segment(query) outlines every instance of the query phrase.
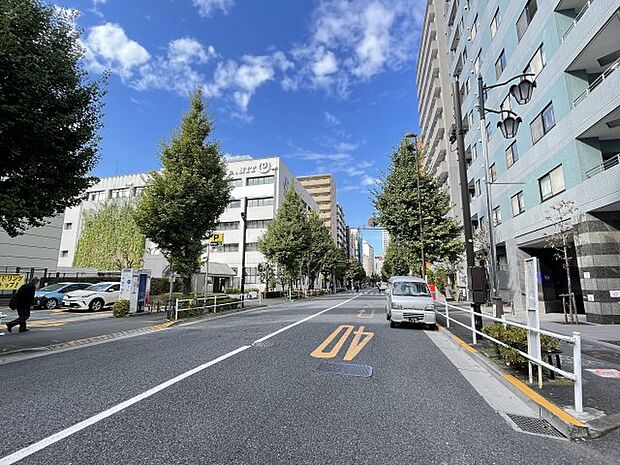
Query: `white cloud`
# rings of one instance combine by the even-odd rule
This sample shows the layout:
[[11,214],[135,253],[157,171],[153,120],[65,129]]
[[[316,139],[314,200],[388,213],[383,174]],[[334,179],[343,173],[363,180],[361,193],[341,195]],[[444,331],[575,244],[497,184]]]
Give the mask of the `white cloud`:
[[324,112],[324,116],[327,123],[331,126],[336,126],[340,125],[340,121],[336,116],[329,112]]
[[346,142],[342,142],[336,145],[336,150],[344,152],[350,152],[356,150],[359,146],[359,144],[355,144]]
[[192,38],[185,37],[171,41],[168,45],[168,59],[172,62],[189,63],[193,62],[200,63],[206,63],[211,58],[217,56],[214,47],[210,45],[206,50],[200,42]]
[[286,76],[282,82],[284,89],[293,90],[301,87],[322,88],[342,98],[349,95],[351,84],[361,80],[366,80],[386,70],[398,70],[415,59],[417,44],[426,1],[421,0],[320,0],[312,16],[309,40],[294,47],[291,54],[300,65],[294,76]]
[[236,1],[232,0],[192,0],[193,5],[198,9],[200,15],[204,17],[211,16],[215,11],[220,10],[226,15],[234,5]]
[[150,55],[147,50],[137,42],[129,39],[122,28],[117,24],[107,22],[102,25],[94,26],[90,31],[85,41],[86,53],[86,58],[91,68],[100,71],[104,69],[108,69],[126,79],[130,78],[133,74],[135,68],[149,61]]
[[377,184],[377,183],[379,180],[378,178],[372,177],[366,174],[367,175],[362,176],[361,183],[364,186],[369,186]]

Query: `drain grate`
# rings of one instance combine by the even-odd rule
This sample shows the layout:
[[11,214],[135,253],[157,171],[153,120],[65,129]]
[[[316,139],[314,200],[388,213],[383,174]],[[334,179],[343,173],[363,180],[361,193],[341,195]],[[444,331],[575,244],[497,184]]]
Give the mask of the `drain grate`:
[[533,434],[565,439],[565,436],[555,428],[547,421],[543,419],[529,417],[507,413],[508,417],[524,432]]
[[358,377],[371,377],[373,372],[372,366],[354,364],[344,363],[325,362],[321,362],[316,369],[317,372],[331,374],[335,374]]

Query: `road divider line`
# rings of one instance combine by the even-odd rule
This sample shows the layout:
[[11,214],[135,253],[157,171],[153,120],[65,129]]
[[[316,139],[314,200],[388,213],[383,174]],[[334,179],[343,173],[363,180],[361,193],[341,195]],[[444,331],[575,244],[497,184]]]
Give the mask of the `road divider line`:
[[340,303],[304,318],[255,341],[252,345],[245,345],[179,375],[125,401],[39,441],[4,457],[0,458],[0,465],[11,465],[83,430],[132,406],[184,380],[189,377],[240,353],[250,348],[255,344],[266,340],[316,317],[353,300],[359,296],[359,294]]

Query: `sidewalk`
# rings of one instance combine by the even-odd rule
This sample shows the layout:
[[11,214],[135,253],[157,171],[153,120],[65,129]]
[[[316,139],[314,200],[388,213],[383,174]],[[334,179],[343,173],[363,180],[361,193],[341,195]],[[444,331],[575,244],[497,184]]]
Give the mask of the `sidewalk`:
[[[620,378],[606,377],[600,375],[610,375],[615,369],[620,375],[620,325],[604,325],[585,322],[585,315],[579,315],[581,324],[565,324],[563,313],[540,314],[541,329],[570,336],[574,332],[580,332],[582,340],[583,396],[584,407],[595,409],[609,415],[620,413]],[[572,382],[559,378],[555,381],[546,380],[541,390],[537,385],[529,386],[558,405],[565,408],[574,404]],[[560,357],[562,368],[569,371],[573,370],[572,344],[562,343],[562,353]],[[469,343],[472,343],[471,331],[453,323],[449,331]],[[522,323],[527,319],[524,311],[511,316],[509,307],[505,315],[506,319]],[[453,311],[450,316],[470,326],[470,314]],[[478,337],[478,347],[492,347],[492,342]],[[492,316],[492,307],[482,307],[483,314]],[[453,305],[469,309],[469,303],[459,303],[449,302]],[[443,325],[445,320],[439,315],[438,320]],[[492,323],[489,319],[484,324]],[[613,370],[604,372],[599,370]],[[443,313],[443,309],[438,310]]]

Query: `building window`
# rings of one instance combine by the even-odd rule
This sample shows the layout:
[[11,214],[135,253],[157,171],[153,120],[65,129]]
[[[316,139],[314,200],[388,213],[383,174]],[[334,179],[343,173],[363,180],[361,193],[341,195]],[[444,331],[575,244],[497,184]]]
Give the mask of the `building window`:
[[71,222],[68,222],[64,224],[64,229],[67,230],[71,230],[73,225]]
[[62,250],[61,253],[61,257],[64,258],[68,257],[68,250]]
[[257,267],[246,267],[245,270],[245,284],[258,284],[259,282],[259,276]]
[[489,142],[490,141],[492,137],[492,133],[491,131],[492,127],[490,121],[486,126],[487,142]]
[[233,179],[229,180],[229,185],[234,188],[235,187],[241,187],[242,185],[242,179]]
[[270,219],[262,219],[260,220],[248,220],[246,225],[248,229],[266,229],[269,224],[270,224],[272,220]]
[[223,244],[219,251],[224,252],[238,252],[239,250],[239,244],[237,243],[230,243],[226,244]]
[[477,159],[478,155],[477,150],[477,145],[478,144],[474,143],[471,148],[471,153],[472,161]]
[[493,220],[493,224],[496,226],[502,223],[501,212],[500,207],[498,206],[493,209],[492,214]]
[[97,191],[93,192],[88,193],[88,200],[91,201],[99,201],[104,200],[106,199],[106,195],[105,191]]
[[512,212],[513,216],[513,217],[517,216],[525,211],[524,199],[522,190],[515,195],[511,197]]
[[501,105],[502,115],[501,113],[501,118],[504,118],[510,115],[511,107],[510,95],[508,95],[503,101]]
[[139,186],[141,187],[134,187],[133,194],[136,197],[140,196],[144,191],[144,186]]
[[496,167],[495,163],[493,163],[489,168],[489,182],[493,183],[494,182],[495,182],[497,178]]
[[474,188],[474,197],[478,197],[481,193],[480,180],[476,180]]
[[542,112],[538,114],[535,118],[530,124],[531,133],[532,139],[532,143],[535,144],[547,133],[555,126],[555,121],[553,109],[553,105],[551,102]]
[[490,25],[491,37],[492,39],[496,35],[501,19],[499,7],[498,7],[493,17]]
[[228,203],[227,208],[232,209],[240,208],[241,206],[241,200],[232,200]]
[[246,243],[246,251],[258,251],[258,244],[257,242],[254,242],[250,243]]
[[506,158],[506,163],[508,168],[512,166],[519,158],[519,156],[517,148],[516,141],[515,141],[507,148],[505,152]]
[[532,21],[537,11],[537,5],[536,0],[528,0],[526,4],[524,9],[518,19],[516,24],[517,34],[518,40],[520,41],[527,29],[529,25]]
[[235,230],[239,229],[239,226],[240,222],[238,221],[232,221],[230,222],[220,222],[217,228],[218,231]]
[[539,184],[541,199],[542,202],[552,197],[565,190],[565,184],[562,165],[560,165],[539,179]]
[[468,76],[465,82],[465,95],[469,95],[471,88],[471,76]]
[[474,123],[473,110],[468,113],[467,118],[468,129],[473,128]]
[[470,36],[470,40],[472,41],[476,38],[477,34],[478,26],[478,15],[476,15],[476,16],[472,23],[471,27]]
[[477,76],[480,72],[481,60],[481,52],[480,50],[475,60],[474,61],[474,72]]
[[247,186],[251,186],[267,184],[273,184],[274,182],[274,175],[269,175],[271,176],[251,177],[247,178],[246,183]]
[[506,61],[505,50],[502,50],[499,57],[498,58],[495,63],[495,66],[496,78],[499,78],[503,72],[506,66]]
[[252,207],[269,206],[273,205],[273,197],[269,197],[269,198],[248,199],[248,207]]
[[112,189],[110,192],[110,198],[129,198],[131,194],[131,192],[129,188],[123,188],[119,189]]
[[524,73],[531,74],[535,74],[534,78],[536,78],[545,66],[545,59],[543,46],[542,44],[537,50],[525,69],[524,68]]

